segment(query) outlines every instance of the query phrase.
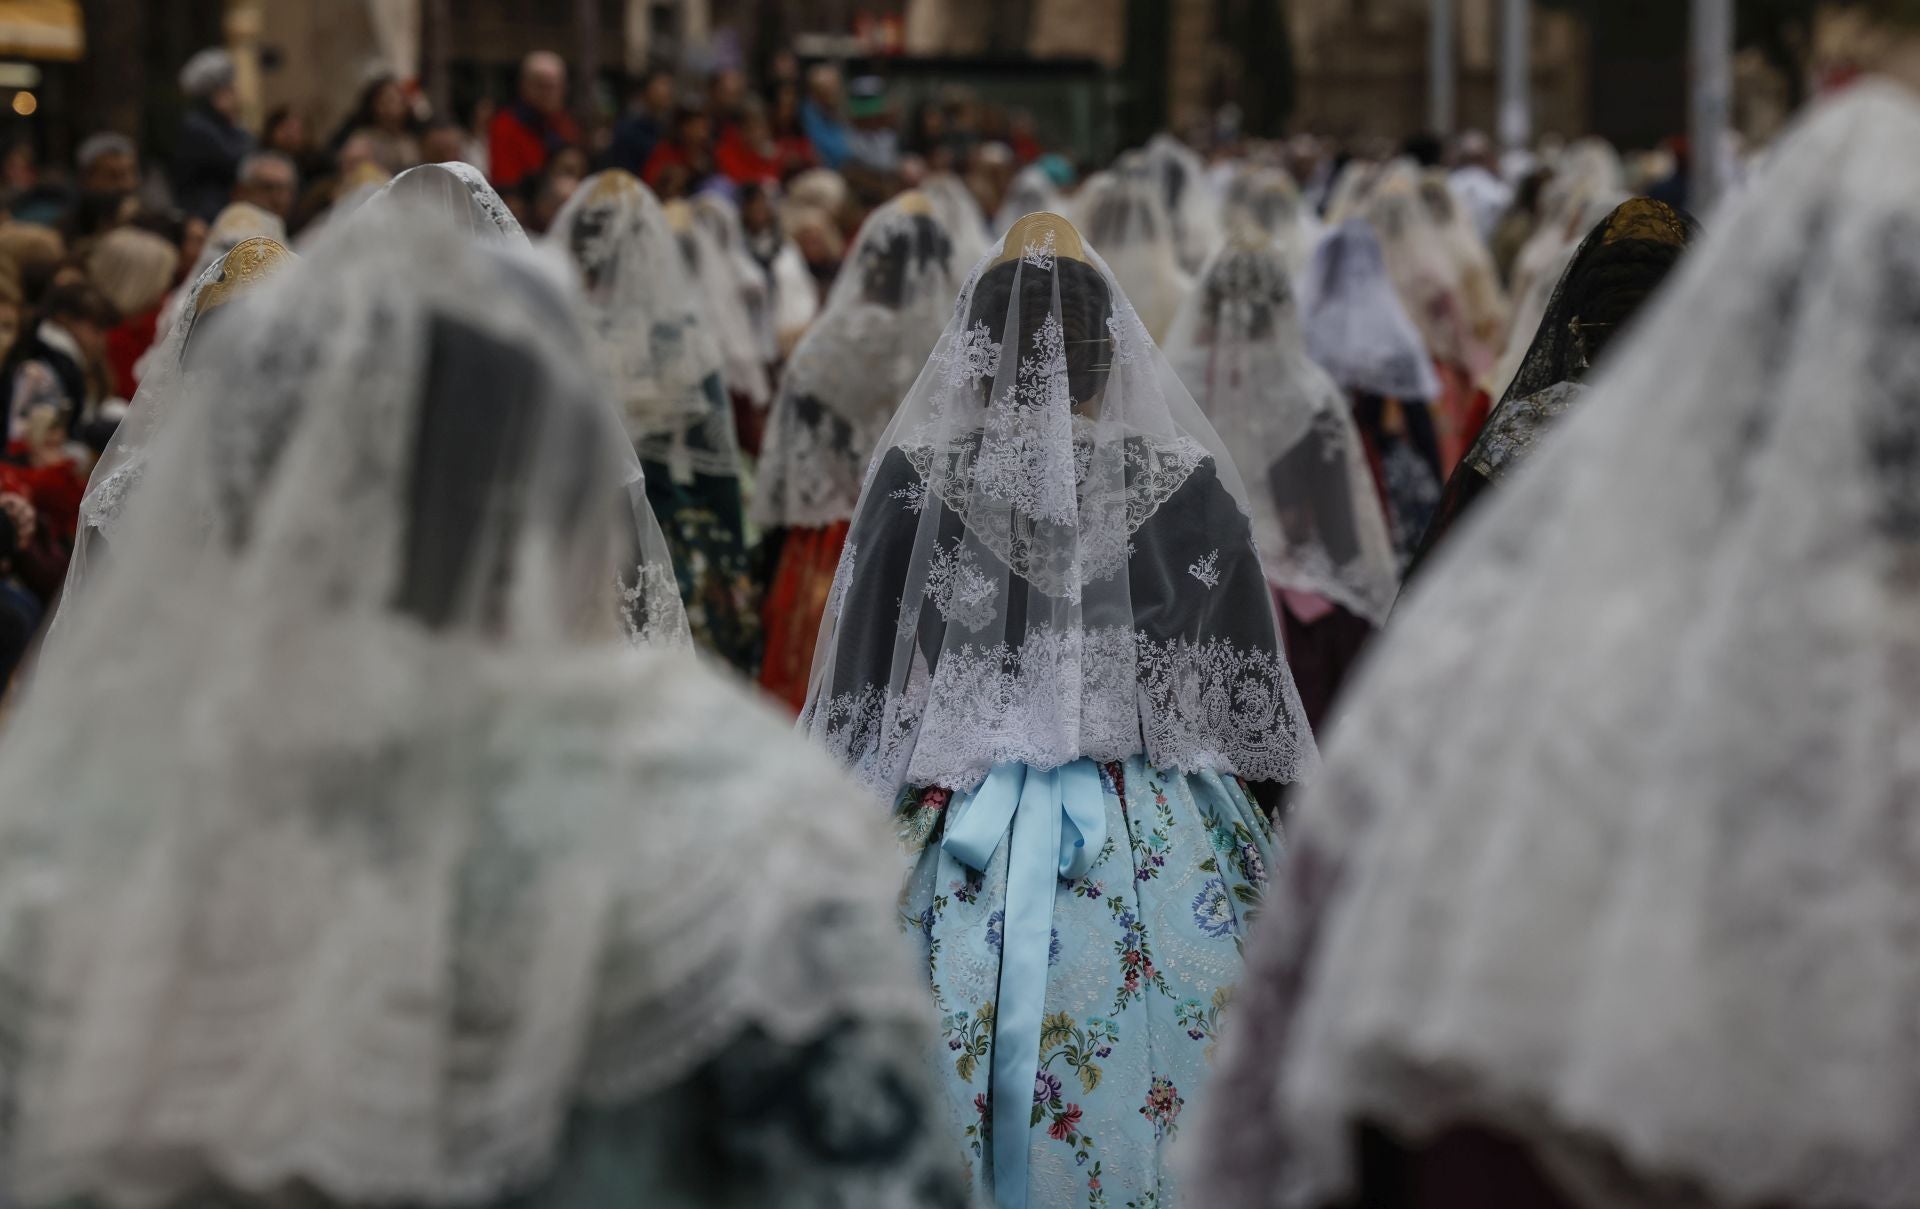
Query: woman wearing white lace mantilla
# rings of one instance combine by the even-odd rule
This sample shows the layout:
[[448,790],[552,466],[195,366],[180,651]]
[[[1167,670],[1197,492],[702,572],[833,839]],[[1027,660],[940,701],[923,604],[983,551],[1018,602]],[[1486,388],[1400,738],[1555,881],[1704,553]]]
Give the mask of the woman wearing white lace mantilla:
[[912,191],[879,208],[865,221],[820,317],[800,343],[785,370],[758,470],[752,516],[765,542],[778,547],[764,614],[766,646],[760,677],[762,686],[797,710],[803,706],[826,602],[871,459],[894,413],[918,377],[950,317],[958,286],[950,238],[924,195]]
[[1124,157],[1111,171],[1095,174],[1073,198],[1074,217],[1103,255],[1152,339],[1163,340],[1177,312],[1194,285],[1191,277],[1183,268],[1173,221],[1162,199],[1161,187],[1137,152]]
[[[237,429],[220,396],[204,396],[158,440],[135,532],[77,614],[78,638],[0,743],[0,1193],[13,1209],[332,1209],[373,1205],[431,1209],[964,1209],[960,1165],[925,1070],[926,994],[892,920],[898,863],[844,775],[713,672],[681,656],[632,649],[608,606],[631,556],[630,465],[563,299],[537,262],[417,225],[324,244],[216,337],[206,356],[240,399],[270,402]],[[189,516],[206,518],[235,567],[229,577],[182,574],[202,541]],[[216,442],[227,456],[209,483],[202,451]],[[93,726],[114,736],[104,759]]]
[[143,361],[144,373],[129,410],[93,470],[80,509],[80,521],[55,624],[80,597],[97,563],[105,560],[119,523],[143,478],[152,443],[195,387],[189,355],[196,339],[204,343],[220,311],[290,264],[294,258],[280,242],[266,236],[243,241],[212,261],[183,292],[170,329]]
[[1311,723],[1318,729],[1327,716],[1345,677],[1376,627],[1383,625],[1397,593],[1397,565],[1385,513],[1343,391],[1307,354],[1287,251],[1258,226],[1242,225],[1207,266],[1167,341],[1167,357],[1226,444],[1249,487],[1254,535],[1281,620],[1288,659]]
[[1253,545],[1246,494],[1217,438],[1143,328],[1111,272],[1063,217],[1027,216],[974,269],[946,332],[887,433],[843,554],[802,725],[890,805],[916,860],[904,898],[944,1020],[946,1089],[973,1157],[975,1183],[1002,1207],[1176,1203],[1163,1156],[1207,1078],[1212,1040],[1238,974],[1241,933],[1260,896],[1274,848],[1268,817],[1248,785],[1295,781],[1317,757],[1280,645],[1269,592]]
[[756,665],[759,643],[758,615],[745,540],[737,434],[723,379],[722,356],[664,210],[644,184],[628,173],[612,170],[586,179],[556,218],[548,238],[565,252],[579,274],[585,292],[590,346],[612,388],[627,431],[645,469],[647,497],[669,543],[695,641],[747,673]]
[[1920,810],[1920,183],[1920,99],[1882,84],[1860,84],[1789,131],[1756,187],[1729,200],[1565,420],[1453,538],[1375,649],[1347,700],[1319,781],[1299,800],[1289,866],[1250,946],[1248,976],[1223,1048],[1222,1081],[1189,1162],[1203,1177],[1198,1204],[1248,1207],[1529,1205],[1608,1209],[1909,1209],[1920,1184],[1920,880],[1915,873]]

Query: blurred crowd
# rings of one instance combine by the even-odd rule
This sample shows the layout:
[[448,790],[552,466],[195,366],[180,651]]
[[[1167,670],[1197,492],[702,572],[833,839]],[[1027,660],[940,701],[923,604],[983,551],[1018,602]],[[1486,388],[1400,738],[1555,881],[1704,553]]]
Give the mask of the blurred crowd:
[[[665,203],[687,198],[728,217],[716,227],[749,301],[722,306],[737,321],[730,381],[746,457],[755,456],[781,366],[816,314],[869,213],[907,189],[924,189],[951,234],[960,267],[1023,212],[1088,205],[1111,191],[1079,187],[1087,165],[1038,141],[1031,116],[954,89],[903,111],[884,80],[780,54],[760,83],[729,67],[695,80],[665,68],[639,77],[618,116],[584,125],[569,106],[573,83],[560,56],[536,51],[520,64],[514,95],[451,115],[430,113],[421,96],[390,76],[368,81],[346,119],[322,138],[295,109],[274,110],[256,131],[241,124],[233,60],[217,48],[193,56],[178,77],[189,103],[167,164],[150,163],[133,140],[108,132],[84,139],[71,166],[38,164],[24,144],[6,153],[0,249],[0,373],[6,385],[7,447],[0,484],[0,683],[18,662],[59,593],[87,475],[135,397],[150,350],[173,322],[185,287],[238,242],[257,236],[303,242],[414,166],[458,162],[481,172],[525,231],[542,235],[593,173],[628,172]],[[1095,221],[1097,243],[1117,262],[1157,336],[1163,334],[1193,276],[1224,237],[1221,209],[1262,179],[1259,221],[1284,234],[1301,271],[1320,233],[1361,212],[1379,180],[1414,172],[1435,245],[1418,253],[1460,275],[1448,289],[1404,279],[1440,370],[1432,476],[1444,475],[1484,412],[1502,360],[1513,360],[1554,279],[1553,267],[1603,200],[1630,191],[1683,191],[1684,146],[1623,159],[1593,141],[1501,156],[1484,136],[1347,145],[1303,135],[1279,142],[1248,139],[1223,120],[1160,139],[1117,175],[1155,172],[1178,263],[1162,264],[1127,245],[1151,241],[1154,220],[1135,230],[1113,204]],[[769,543],[759,578],[773,577],[777,543]]]

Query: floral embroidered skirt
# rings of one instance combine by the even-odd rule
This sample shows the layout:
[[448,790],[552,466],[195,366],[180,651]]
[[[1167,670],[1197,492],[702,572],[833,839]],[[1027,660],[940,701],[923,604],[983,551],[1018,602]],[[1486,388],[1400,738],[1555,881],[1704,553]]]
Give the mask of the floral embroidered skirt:
[[[1038,1050],[1016,1070],[1032,1069],[1031,1084],[1001,1089],[992,1074],[1015,1055],[994,1053],[1003,1004],[1002,955],[1018,942],[1006,936],[1012,839],[1002,839],[978,872],[944,846],[952,814],[969,803],[943,789],[907,791],[895,819],[916,859],[902,898],[906,926],[921,939],[942,1021],[941,1073],[974,1183],[983,1202],[1005,1206],[1170,1209],[1179,1204],[1167,1158],[1186,1114],[1205,1087],[1218,1029],[1241,969],[1243,937],[1274,861],[1274,843],[1265,814],[1236,777],[1159,772],[1137,757],[1098,767],[1105,836],[1082,876],[1054,878]],[[1025,1189],[995,1188],[994,1120],[1025,1125]],[[1012,1118],[993,1098],[1015,1095],[1031,1109]]]
[[795,528],[787,531],[762,613],[766,645],[759,683],[772,695],[784,701],[797,713],[804,707],[809,686],[814,652],[826,606],[849,529],[849,522],[842,521],[823,528]]
[[693,474],[689,483],[675,482],[667,465],[643,459],[647,498],[670,549],[695,644],[718,655],[744,674],[753,675],[760,653],[759,617],[755,587],[744,536],[740,486],[738,478]]

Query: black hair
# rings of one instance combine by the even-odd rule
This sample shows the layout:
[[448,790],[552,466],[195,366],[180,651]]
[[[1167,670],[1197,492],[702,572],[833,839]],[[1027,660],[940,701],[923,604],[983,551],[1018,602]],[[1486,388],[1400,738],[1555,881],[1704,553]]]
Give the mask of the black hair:
[[[1023,337],[1038,331],[1054,307],[1056,283],[1071,398],[1076,405],[1085,403],[1101,391],[1111,363],[1111,336],[1107,325],[1113,309],[1108,288],[1101,274],[1087,263],[1063,256],[1056,258],[1053,272],[1033,268],[1017,258],[987,269],[976,285],[967,323],[984,323],[994,340],[1003,340],[1009,313],[1015,309],[1014,288],[1018,281],[1017,322]],[[1016,357],[1027,351],[1003,349],[1002,358]]]

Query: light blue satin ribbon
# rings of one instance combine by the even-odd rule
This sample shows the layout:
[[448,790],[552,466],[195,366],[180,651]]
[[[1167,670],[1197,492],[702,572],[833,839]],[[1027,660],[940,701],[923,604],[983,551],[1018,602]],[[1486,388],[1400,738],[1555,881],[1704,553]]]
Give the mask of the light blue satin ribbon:
[[1085,874],[1106,843],[1106,809],[1099,769],[1091,760],[1083,759],[1055,770],[1037,771],[1017,763],[998,764],[975,792],[957,797],[941,848],[969,869],[985,873],[1003,835],[1011,836],[1002,934],[1002,961],[994,1027],[991,1075],[993,1181],[998,1209],[1025,1209],[1033,1086],[1036,1082],[1047,986],[1056,880],[1074,880]]

